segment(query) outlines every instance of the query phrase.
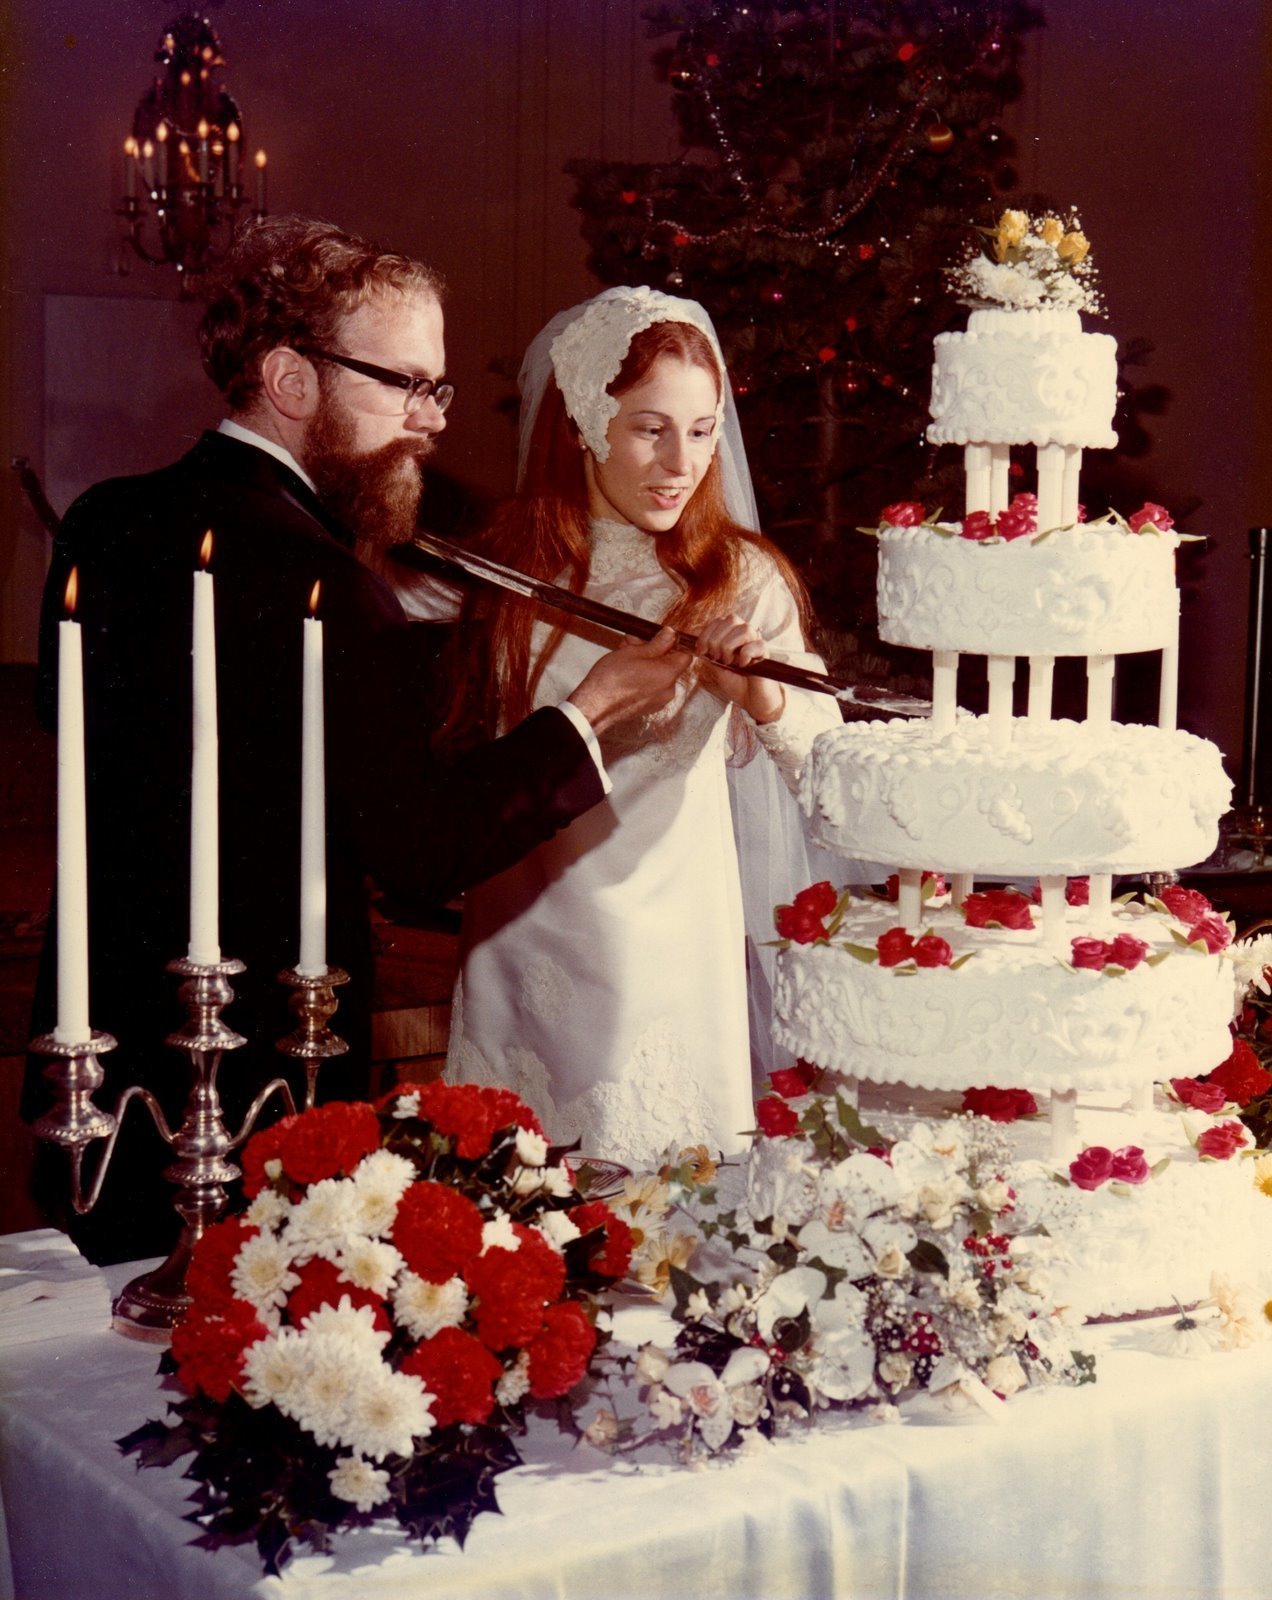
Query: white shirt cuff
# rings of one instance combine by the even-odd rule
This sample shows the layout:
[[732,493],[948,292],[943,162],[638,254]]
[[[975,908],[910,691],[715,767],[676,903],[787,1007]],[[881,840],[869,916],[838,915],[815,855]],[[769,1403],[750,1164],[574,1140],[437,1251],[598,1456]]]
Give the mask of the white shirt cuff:
[[566,699],[560,703],[559,708],[571,722],[584,741],[595,766],[603,787],[603,793],[607,795],[612,791],[613,786],[605,768],[598,739],[589,721],[576,705]]

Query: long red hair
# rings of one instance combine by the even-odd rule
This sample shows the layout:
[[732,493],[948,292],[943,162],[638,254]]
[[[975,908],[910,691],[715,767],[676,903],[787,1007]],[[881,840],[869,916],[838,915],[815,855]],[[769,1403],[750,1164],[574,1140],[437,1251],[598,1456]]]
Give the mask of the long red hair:
[[[588,491],[578,431],[566,412],[560,389],[550,376],[534,423],[523,481],[516,497],[502,506],[476,542],[477,549],[528,574],[582,592],[590,569]],[[672,530],[654,537],[657,560],[681,590],[663,620],[687,632],[731,608],[740,592],[744,550],[749,546],[764,551],[793,591],[806,637],[812,620],[804,586],[787,558],[770,541],[731,520],[726,510],[717,454]],[[470,600],[466,613],[488,622],[490,647],[481,687],[485,722],[513,725],[531,712],[537,682],[566,631],[554,613],[510,594],[487,591]],[[617,398],[643,380],[658,359],[667,354],[707,370],[719,389],[722,380],[712,344],[698,328],[681,322],[658,322],[634,335],[621,368],[607,390]],[[553,628],[539,659],[531,661],[531,627],[540,616]],[[447,725],[456,722],[457,705]]]

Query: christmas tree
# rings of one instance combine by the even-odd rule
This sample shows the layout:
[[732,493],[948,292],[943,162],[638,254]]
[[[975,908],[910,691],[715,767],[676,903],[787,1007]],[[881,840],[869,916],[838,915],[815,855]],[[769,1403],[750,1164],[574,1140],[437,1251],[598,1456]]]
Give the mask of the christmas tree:
[[1015,176],[1000,114],[1021,90],[1017,68],[1022,36],[1042,18],[1021,0],[686,0],[646,13],[651,37],[665,41],[653,58],[670,83],[685,151],[663,164],[570,162],[592,269],[604,283],[646,283],[701,300],[716,323],[733,378],[765,531],[787,550],[808,579],[835,667],[868,677],[880,667],[873,633],[873,543],[853,531],[902,493],[954,508],[962,503],[960,465],[924,444],[933,338],[963,316],[943,271],[964,252],[974,225],[992,223]]

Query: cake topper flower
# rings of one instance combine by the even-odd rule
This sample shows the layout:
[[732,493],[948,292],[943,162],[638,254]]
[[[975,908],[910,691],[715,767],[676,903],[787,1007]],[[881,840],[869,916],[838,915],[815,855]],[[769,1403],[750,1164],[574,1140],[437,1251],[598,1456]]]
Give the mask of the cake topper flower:
[[1102,310],[1095,267],[1089,258],[1089,244],[1075,211],[1062,218],[1050,212],[1036,219],[1022,210],[1005,209],[994,228],[978,230],[984,238],[984,249],[974,249],[949,275],[961,301],[977,308]]

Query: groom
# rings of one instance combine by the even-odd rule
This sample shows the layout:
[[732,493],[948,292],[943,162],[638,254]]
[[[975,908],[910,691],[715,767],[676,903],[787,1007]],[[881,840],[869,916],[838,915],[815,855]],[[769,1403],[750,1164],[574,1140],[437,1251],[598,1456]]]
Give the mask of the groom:
[[[224,954],[247,962],[225,1020],[250,1042],[224,1059],[222,1096],[234,1116],[281,1064],[273,1043],[293,1026],[275,975],[298,958],[301,625],[317,582],[326,654],[328,961],[352,974],[334,1023],[352,1051],[322,1070],[324,1099],[366,1094],[372,969],[367,880],[404,899],[435,905],[509,865],[598,801],[608,788],[596,739],[614,724],[666,705],[685,662],[666,632],[649,645],[625,644],[601,659],[559,708],[543,708],[502,738],[443,766],[429,752],[431,710],[405,616],[391,591],[353,552],[408,538],[415,524],[422,475],[454,392],[446,377],[440,282],[429,268],[318,222],[282,216],[243,232],[209,301],[199,334],[205,368],[225,397],[229,417],[172,467],[91,488],[69,510],[57,539],[41,617],[41,717],[54,727],[57,636],[69,571],[78,568],[77,619],[84,625],[92,1025],[118,1038],[98,1102],[108,1107],[124,1083],[145,1082],[178,1120],[189,1079],[182,1059],[162,1041],[182,1020],[167,962],[186,951],[189,862],[191,592],[202,539],[210,528],[215,586],[220,756],[220,942]],[[138,1128],[116,1155],[102,1217],[85,1226],[82,1245],[100,1260],[168,1248],[178,1226],[167,1185],[149,1179],[165,1164],[157,1138]],[[37,995],[35,1031],[52,1026],[55,929],[51,931]],[[48,1089],[29,1073],[23,1114],[47,1110]]]

